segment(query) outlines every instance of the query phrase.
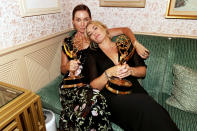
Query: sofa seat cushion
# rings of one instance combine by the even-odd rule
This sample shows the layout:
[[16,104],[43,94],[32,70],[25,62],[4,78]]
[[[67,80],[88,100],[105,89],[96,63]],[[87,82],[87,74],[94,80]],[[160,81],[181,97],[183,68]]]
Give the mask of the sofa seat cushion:
[[172,106],[170,106],[165,102],[168,97],[169,99],[170,95],[166,93],[163,93],[158,96],[160,96],[159,98],[159,102],[169,113],[171,117],[181,131],[197,131],[197,114],[192,113],[183,111],[179,109]]
[[113,131],[124,131],[124,130],[114,123],[112,121],[111,123]]
[[57,114],[60,114],[62,109],[59,96],[59,87],[61,82],[63,78],[62,74],[61,76],[60,74],[56,79],[52,81],[48,84],[36,92],[40,97],[42,102],[42,107],[46,109],[48,109],[52,111]]

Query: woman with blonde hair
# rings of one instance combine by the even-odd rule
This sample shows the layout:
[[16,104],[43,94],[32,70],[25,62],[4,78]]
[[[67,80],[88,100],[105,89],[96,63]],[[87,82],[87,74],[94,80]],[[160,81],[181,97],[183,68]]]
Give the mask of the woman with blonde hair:
[[[109,110],[111,113],[111,121],[117,124],[121,127],[126,131],[178,131],[178,129],[174,123],[171,119],[167,111],[154,100],[137,81],[137,78],[142,78],[146,76],[146,66],[143,59],[137,54],[134,48],[128,39],[120,38],[121,47],[128,47],[128,57],[131,53],[131,57],[126,60],[120,65],[120,56],[119,47],[119,43],[112,42],[110,37],[106,26],[100,22],[96,21],[91,21],[87,26],[86,33],[90,40],[98,44],[98,48],[92,49],[87,58],[86,67],[87,78],[89,79],[92,88],[100,90],[100,92],[106,99]],[[123,82],[128,84],[121,85]],[[133,83],[130,85],[127,83]],[[124,82],[122,80],[126,80]],[[113,81],[118,80],[115,82]]]

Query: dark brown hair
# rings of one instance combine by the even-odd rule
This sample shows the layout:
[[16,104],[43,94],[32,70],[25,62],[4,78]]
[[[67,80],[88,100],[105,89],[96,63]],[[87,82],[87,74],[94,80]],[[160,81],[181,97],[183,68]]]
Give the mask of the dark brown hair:
[[90,18],[91,18],[91,14],[90,10],[86,5],[82,4],[79,4],[81,5],[77,5],[73,10],[72,15],[72,20],[74,20],[75,15],[77,11],[87,11],[87,13],[88,13]]

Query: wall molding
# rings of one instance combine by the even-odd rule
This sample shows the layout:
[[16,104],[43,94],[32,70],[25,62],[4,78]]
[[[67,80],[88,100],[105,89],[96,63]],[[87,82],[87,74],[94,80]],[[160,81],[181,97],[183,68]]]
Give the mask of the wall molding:
[[5,55],[5,54],[13,52],[21,49],[26,48],[30,46],[38,44],[43,41],[45,41],[49,39],[51,39],[58,36],[65,34],[71,30],[73,29],[69,29],[67,30],[53,34],[45,36],[46,37],[39,38],[28,42],[15,45],[11,47],[0,50],[0,57],[1,55]]
[[157,33],[145,32],[134,32],[134,34],[148,35],[158,36],[171,37],[185,38],[188,38],[197,39],[197,36],[192,36],[182,35],[168,34]]

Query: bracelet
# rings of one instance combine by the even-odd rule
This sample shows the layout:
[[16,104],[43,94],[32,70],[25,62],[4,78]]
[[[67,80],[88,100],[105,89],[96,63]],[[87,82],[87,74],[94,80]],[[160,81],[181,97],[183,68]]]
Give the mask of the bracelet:
[[106,74],[106,70],[104,73],[106,78],[109,80],[109,77],[107,73]]

